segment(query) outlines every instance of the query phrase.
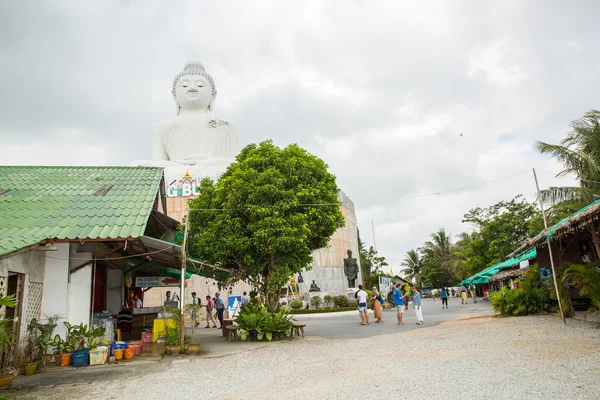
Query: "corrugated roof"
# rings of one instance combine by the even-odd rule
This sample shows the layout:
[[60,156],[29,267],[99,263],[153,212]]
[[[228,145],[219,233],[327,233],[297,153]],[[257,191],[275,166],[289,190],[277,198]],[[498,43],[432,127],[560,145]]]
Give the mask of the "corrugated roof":
[[496,264],[483,270],[468,278],[460,282],[460,284],[469,284],[473,283],[477,284],[482,283],[487,283],[488,279],[498,273],[503,269],[512,267],[518,265],[522,261],[529,260],[537,257],[537,252],[535,248],[534,248],[516,257],[511,258],[502,262]]
[[36,166],[0,166],[0,256],[47,239],[112,239],[136,237],[142,236],[159,189],[163,172],[163,168],[151,167],[58,167]]

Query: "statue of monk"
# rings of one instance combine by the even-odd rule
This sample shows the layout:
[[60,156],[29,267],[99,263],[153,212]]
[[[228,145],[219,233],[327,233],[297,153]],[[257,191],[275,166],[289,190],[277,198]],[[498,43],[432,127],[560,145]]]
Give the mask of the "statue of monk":
[[347,249],[348,258],[344,259],[344,273],[347,277],[348,281],[348,288],[352,288],[356,287],[355,284],[358,274],[359,267],[356,258],[352,258],[352,251]]
[[187,169],[192,176],[214,176],[224,172],[227,166],[232,163],[239,150],[239,135],[237,130],[231,122],[217,118],[213,115],[215,97],[217,93],[214,80],[206,71],[201,62],[194,60],[190,60],[185,65],[182,72],[176,75],[173,81],[172,95],[176,105],[177,115],[159,123],[153,134],[151,162],[137,161],[137,165],[155,165],[171,168],[175,175],[181,177]]

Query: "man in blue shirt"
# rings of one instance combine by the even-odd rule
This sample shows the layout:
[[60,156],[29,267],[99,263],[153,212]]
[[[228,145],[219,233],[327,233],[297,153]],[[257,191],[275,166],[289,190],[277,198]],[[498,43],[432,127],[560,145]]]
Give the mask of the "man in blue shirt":
[[401,284],[398,283],[393,291],[394,305],[396,307],[397,313],[397,317],[398,325],[402,325],[403,323],[404,303],[404,296],[400,290]]
[[216,297],[215,304],[217,312],[218,319],[220,323],[220,325],[219,329],[223,328],[223,317],[225,309],[225,303],[223,297],[221,297],[219,292],[218,291],[215,295]]

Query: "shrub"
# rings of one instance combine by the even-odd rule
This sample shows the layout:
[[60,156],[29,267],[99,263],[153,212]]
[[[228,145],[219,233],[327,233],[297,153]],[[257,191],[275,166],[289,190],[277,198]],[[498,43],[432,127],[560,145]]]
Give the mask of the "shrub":
[[345,295],[340,295],[334,297],[333,301],[336,307],[341,308],[350,306],[350,303],[348,299]]
[[333,303],[334,299],[333,297],[329,295],[325,295],[323,299],[325,304],[325,307],[331,307]]
[[323,300],[322,299],[320,296],[313,296],[311,299],[311,305],[317,309],[321,304]]
[[542,284],[539,275],[539,271],[536,266],[532,266],[526,275],[521,288],[512,290],[504,287],[499,291],[491,294],[490,299],[495,311],[505,316],[521,316],[540,313],[547,311],[550,303],[550,297],[548,289]]
[[241,336],[243,341],[249,337],[261,340],[265,337],[270,341],[274,338],[283,336],[290,331],[292,324],[292,317],[285,308],[281,308],[275,311],[268,311],[265,306],[259,307],[247,305],[241,309],[236,321],[242,331]]
[[303,303],[302,300],[298,299],[296,299],[290,302],[290,307],[295,310],[300,309],[303,307]]

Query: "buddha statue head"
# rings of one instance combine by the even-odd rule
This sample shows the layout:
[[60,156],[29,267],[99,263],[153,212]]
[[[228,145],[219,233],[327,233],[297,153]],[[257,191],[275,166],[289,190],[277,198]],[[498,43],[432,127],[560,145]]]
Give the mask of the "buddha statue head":
[[201,62],[192,59],[185,64],[183,71],[176,76],[173,82],[172,94],[176,103],[178,116],[182,110],[205,110],[212,111],[215,98],[217,94],[213,78],[206,72]]

